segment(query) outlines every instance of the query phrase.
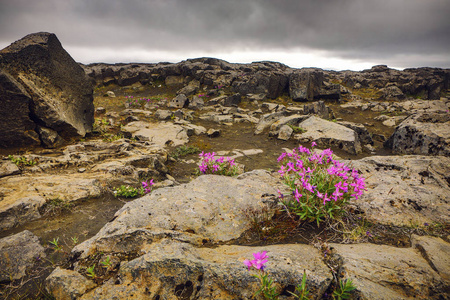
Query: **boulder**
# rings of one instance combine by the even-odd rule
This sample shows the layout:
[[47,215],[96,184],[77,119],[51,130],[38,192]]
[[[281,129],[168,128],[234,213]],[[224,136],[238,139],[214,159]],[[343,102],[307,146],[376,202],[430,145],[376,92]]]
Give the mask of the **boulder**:
[[277,138],[281,140],[289,140],[292,135],[293,131],[294,131],[291,127],[287,125],[283,125],[280,129]]
[[0,51],[0,68],[11,75],[14,79],[4,74],[0,76],[1,90],[0,95],[1,107],[8,110],[3,111],[0,125],[1,147],[13,147],[38,143],[34,124],[40,124],[55,131],[62,137],[83,136],[92,130],[94,119],[93,92],[92,86],[83,69],[70,56],[62,47],[58,39],[53,33],[40,33],[30,34]]
[[282,112],[277,112],[273,113],[265,114],[260,118],[258,123],[256,126],[254,133],[257,134],[261,134],[266,128],[270,127],[273,123],[287,115],[286,111],[280,111]]
[[189,101],[188,108],[194,110],[201,109],[205,104],[204,100],[200,97],[196,96],[193,96],[191,100]]
[[339,121],[338,124],[349,128],[355,131],[357,134],[360,141],[361,145],[365,145],[369,144],[373,146],[374,142],[372,138],[371,135],[367,129],[363,124],[356,123],[345,121]]
[[331,109],[331,108],[325,105],[324,101],[320,101],[312,103],[303,105],[303,113],[306,114],[310,114],[317,115],[321,118],[326,119],[335,119],[334,114]]
[[334,146],[347,152],[352,154],[356,154],[362,151],[358,136],[355,131],[347,127],[313,116],[312,116],[301,122],[298,126],[305,130],[306,132],[298,134],[294,137],[297,139],[304,142],[308,142],[315,141],[319,147],[329,147]]
[[395,131],[385,143],[385,147],[392,149],[392,152],[396,154],[412,154],[439,155],[450,156],[450,115],[447,113],[420,113],[418,114],[414,114],[405,119],[395,130]]
[[33,234],[30,231],[26,230],[16,234],[0,239],[0,282],[7,282],[20,279],[26,275],[27,270],[33,267],[36,262],[45,257],[44,249],[39,242],[38,237]]
[[57,300],[70,299],[76,299],[87,291],[95,287],[96,285],[93,281],[86,278],[79,273],[75,271],[62,269],[60,267],[56,267],[56,269],[46,278],[45,283],[45,287],[48,293],[54,296]]
[[38,127],[38,132],[41,140],[44,146],[48,148],[54,148],[58,147],[62,145],[64,141],[58,134],[57,132],[51,129],[39,126]]
[[366,183],[367,191],[357,200],[352,200],[351,203],[357,206],[360,211],[364,212],[366,218],[377,223],[401,226],[422,226],[427,223],[432,224],[436,223],[443,224],[450,222],[450,189],[448,183],[450,171],[450,158],[441,156],[437,157],[407,155],[403,156],[374,156],[348,162],[351,166],[361,171]]
[[244,259],[252,259],[252,253],[266,251],[269,257],[266,269],[274,280],[274,286],[278,292],[288,294],[288,290],[300,283],[304,271],[307,275],[307,283],[311,296],[315,299],[321,298],[332,281],[332,274],[322,260],[320,252],[311,245],[275,245],[263,247],[251,247],[228,245],[220,246],[213,248],[198,248],[186,243],[165,239],[160,242],[153,243],[146,248],[145,254],[133,260],[126,262],[122,262],[118,275],[119,281],[109,281],[95,289],[83,295],[80,299],[129,299],[133,298],[144,299],[251,299],[260,286],[259,280],[251,276],[258,273],[254,270],[248,270],[243,263]]
[[223,104],[223,106],[228,107],[233,106],[237,106],[241,101],[241,95],[238,93],[231,95],[224,99]]
[[411,248],[400,248],[384,245],[377,245],[365,243],[352,245],[340,244],[329,244],[333,251],[343,261],[339,273],[343,274],[345,279],[351,279],[356,289],[357,298],[368,299],[408,299],[412,298],[427,299],[444,299],[448,288],[448,284],[428,263],[417,249]]
[[16,164],[9,160],[2,160],[4,161],[0,161],[0,178],[3,177],[20,174],[20,170],[18,166]]
[[146,245],[165,237],[170,236],[178,240],[200,245],[209,242],[213,243],[229,241],[238,238],[243,232],[251,227],[252,220],[241,213],[246,210],[252,210],[259,211],[264,207],[273,203],[276,199],[278,179],[273,178],[268,172],[246,174],[242,179],[213,175],[204,175],[200,176],[189,183],[174,187],[158,189],[147,195],[126,204],[116,213],[113,221],[105,225],[96,236],[77,246],[73,249],[73,253],[79,253],[84,257],[96,251],[113,252],[124,252],[137,251]]
[[421,255],[426,259],[432,269],[436,271],[443,279],[450,283],[450,256],[448,255],[450,252],[450,243],[449,243],[438,237],[412,235],[412,246],[420,251]]
[[323,82],[323,72],[316,70],[309,70],[300,70],[292,73],[289,78],[289,94],[291,98],[295,101],[312,101],[320,94],[320,90]]
[[171,100],[169,101],[168,106],[168,107],[175,108],[182,108],[186,105],[188,100],[185,94],[179,94]]
[[269,135],[273,136],[277,136],[279,133],[282,127],[288,125],[286,126],[292,125],[297,126],[299,123],[308,118],[308,116],[302,115],[293,115],[289,116],[283,117],[274,122],[270,125],[270,130]]

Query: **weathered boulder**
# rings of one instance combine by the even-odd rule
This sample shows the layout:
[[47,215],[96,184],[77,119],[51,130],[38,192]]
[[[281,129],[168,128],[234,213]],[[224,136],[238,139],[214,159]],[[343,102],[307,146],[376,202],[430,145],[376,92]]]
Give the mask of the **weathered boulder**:
[[131,136],[144,141],[148,141],[155,145],[160,147],[173,146],[179,146],[187,143],[189,140],[186,129],[179,125],[174,124],[169,122],[154,123],[150,123],[142,121],[135,122],[131,122],[122,128],[122,132],[127,136],[131,137]]
[[356,288],[356,293],[363,299],[407,299],[411,298],[428,299],[443,299],[448,291],[449,282],[442,278],[428,263],[421,255],[417,249],[411,248],[399,248],[385,245],[363,244],[346,245],[344,244],[330,244],[334,251],[342,260],[341,272],[343,273],[345,278],[351,278]]
[[356,132],[360,141],[361,145],[365,145],[369,144],[373,146],[374,142],[369,132],[366,127],[362,124],[345,121],[339,121],[337,123],[353,130]]
[[94,119],[93,92],[91,83],[86,76],[83,69],[78,65],[62,47],[55,34],[41,33],[30,34],[0,51],[0,68],[12,76],[8,76],[3,73],[0,77],[1,88],[0,97],[3,116],[0,121],[1,146],[8,147],[37,144],[37,133],[33,133],[36,122],[55,131],[62,137],[82,136],[91,131]]
[[26,230],[17,234],[0,239],[0,282],[8,282],[14,280],[20,279],[26,275],[26,271],[34,265],[39,260],[45,257],[44,249],[39,242],[38,237],[33,234],[30,231]]
[[283,126],[290,126],[288,125],[298,126],[299,123],[308,118],[308,116],[304,115],[292,115],[290,116],[282,117],[270,125],[270,130],[269,135],[273,136],[277,136]]
[[231,95],[224,99],[223,104],[223,106],[228,107],[233,106],[237,106],[241,101],[241,95],[238,93]]
[[95,287],[97,285],[91,280],[87,279],[79,273],[75,271],[62,269],[60,267],[56,267],[56,269],[46,278],[45,283],[45,287],[48,293],[54,296],[57,300],[61,299],[76,299],[87,291]]
[[438,237],[412,235],[412,246],[420,251],[421,255],[426,259],[432,269],[436,271],[442,278],[448,282],[448,285],[450,285],[450,256],[448,255],[450,252],[450,243],[449,243]]
[[295,101],[311,101],[320,94],[320,90],[322,85],[323,79],[323,72],[316,70],[299,70],[291,74],[289,78],[289,93],[291,98]]
[[334,114],[330,107],[326,106],[324,102],[325,101],[320,101],[312,103],[303,105],[303,113],[306,114],[310,114],[317,115],[321,118],[326,119],[334,119]]
[[447,113],[424,113],[412,115],[403,121],[395,130],[391,137],[384,144],[386,148],[391,148],[393,153],[435,155],[439,155],[450,156],[450,115]]
[[270,127],[273,123],[287,115],[286,111],[281,111],[279,112],[271,113],[263,115],[259,120],[258,124],[256,126],[254,133],[257,134],[261,134],[266,128]]
[[9,160],[2,160],[4,161],[0,161],[0,178],[3,177],[7,176],[16,175],[20,173],[20,170],[16,164]]
[[[113,252],[121,252],[138,250],[148,244],[165,236],[169,235],[179,240],[201,245],[205,242],[229,241],[239,237],[246,230],[251,227],[251,220],[242,213],[245,210],[260,210],[265,206],[271,204],[276,197],[278,180],[265,172],[247,174],[242,179],[212,175],[202,175],[189,183],[170,188],[163,188],[156,190],[150,194],[128,203],[116,213],[114,220],[103,227],[98,234],[89,240],[75,247],[72,252],[82,253],[83,257],[96,251]],[[133,243],[129,242],[132,236]]]
[[280,129],[277,138],[281,140],[289,140],[294,130],[289,126],[287,125],[283,125]]
[[122,299],[136,298],[143,299],[195,299],[251,299],[259,287],[259,281],[251,275],[256,274],[255,270],[249,271],[243,263],[244,259],[253,258],[252,253],[256,252],[267,251],[269,257],[266,269],[274,280],[277,291],[288,295],[288,290],[300,283],[304,270],[307,275],[307,284],[312,297],[319,298],[324,294],[332,279],[331,273],[322,260],[319,251],[310,245],[275,245],[264,247],[226,246],[219,246],[215,248],[198,248],[186,243],[165,239],[160,242],[151,243],[145,250],[145,254],[133,260],[122,263],[115,282],[109,281],[95,289],[83,295],[80,299],[111,299],[116,297]]
[[58,147],[62,145],[64,141],[58,134],[57,132],[51,129],[44,127],[38,126],[38,132],[41,140],[44,146],[48,148],[54,148]]
[[35,130],[36,129],[36,125],[30,117],[30,107],[32,100],[25,88],[10,75],[0,69],[0,115],[2,116],[0,119],[0,147],[20,147],[26,145],[36,145],[40,144],[39,136]]
[[448,184],[450,171],[450,158],[441,156],[437,157],[407,155],[403,156],[374,156],[348,162],[351,166],[361,171],[362,176],[366,178],[366,186],[368,190],[357,200],[351,200],[368,219],[378,223],[402,226],[419,225],[439,223],[443,224],[450,222],[450,189]]
[[169,101],[168,106],[168,107],[175,108],[183,108],[186,104],[188,100],[185,94],[179,94],[171,100]]
[[314,116],[312,116],[301,122],[298,126],[305,130],[306,132],[298,134],[294,137],[299,140],[306,142],[314,141],[321,147],[328,147],[335,146],[343,150],[352,154],[356,154],[362,151],[358,136],[355,131],[347,127]]

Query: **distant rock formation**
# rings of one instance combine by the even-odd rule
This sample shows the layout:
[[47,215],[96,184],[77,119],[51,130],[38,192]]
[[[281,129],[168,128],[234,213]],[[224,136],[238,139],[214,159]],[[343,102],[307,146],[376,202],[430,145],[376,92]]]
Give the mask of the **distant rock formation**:
[[[82,69],[63,48],[55,34],[41,32],[28,35],[0,51],[0,124],[0,147],[18,147],[42,144],[48,147],[56,146],[65,138],[76,136],[82,136],[91,131],[94,119],[93,92],[92,85]],[[47,138],[49,134],[53,135],[52,139]],[[40,135],[45,132],[46,138]]]
[[391,69],[383,65],[375,66],[370,69],[359,72],[353,71],[329,71],[316,68],[294,69],[280,63],[264,61],[247,64],[236,64],[213,58],[197,58],[175,63],[139,64],[107,64],[99,63],[82,66],[96,85],[103,85],[116,84],[120,86],[125,86],[140,83],[144,85],[159,82],[171,83],[176,83],[181,86],[180,94],[190,95],[199,89],[199,85],[207,86],[211,88],[221,86],[230,88],[232,93],[238,93],[244,96],[251,94],[258,94],[270,99],[274,99],[282,95],[287,95],[295,101],[311,101],[325,99],[335,100],[361,98],[372,100],[402,100],[407,98],[429,100],[447,96],[450,85],[450,69],[424,68],[406,69],[402,71]]

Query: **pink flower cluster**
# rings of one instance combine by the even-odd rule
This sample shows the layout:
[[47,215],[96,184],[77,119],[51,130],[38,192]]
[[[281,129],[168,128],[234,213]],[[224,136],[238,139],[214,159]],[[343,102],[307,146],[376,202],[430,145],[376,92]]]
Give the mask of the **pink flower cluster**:
[[150,193],[152,189],[152,187],[154,184],[153,179],[150,180],[146,181],[143,181],[142,184],[142,188],[143,188],[145,193]]
[[266,253],[268,252],[264,251],[260,253],[259,252],[255,253],[253,253],[254,259],[252,260],[244,260],[243,263],[247,266],[249,270],[253,267],[259,270],[263,271],[265,267],[265,265],[264,264],[268,262]]
[[278,159],[281,164],[279,172],[283,178],[285,183],[291,188],[294,199],[299,203],[315,203],[312,200],[316,199],[325,205],[334,203],[340,207],[351,197],[359,198],[366,189],[364,178],[359,176],[358,170],[350,168],[333,158],[331,149],[327,149],[320,152],[312,153],[310,149],[301,146],[291,152],[293,153],[282,153]]
[[202,160],[199,166],[200,171],[204,174],[208,173],[213,174],[234,175],[236,165],[234,159],[227,157],[221,157],[215,158],[216,153],[214,152],[210,153],[206,153],[202,151],[199,155]]

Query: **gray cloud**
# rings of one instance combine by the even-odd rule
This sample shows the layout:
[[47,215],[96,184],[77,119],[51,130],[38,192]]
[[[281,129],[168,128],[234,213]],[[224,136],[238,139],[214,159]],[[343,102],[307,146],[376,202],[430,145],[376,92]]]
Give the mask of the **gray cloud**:
[[202,0],[96,0],[46,0],[36,1],[14,0],[0,0],[0,43],[8,44],[31,32],[47,31],[56,33],[65,46],[90,47],[105,47],[125,51],[129,48],[165,51],[207,51],[211,53],[243,49],[249,49],[254,51],[275,49],[288,50],[299,48],[311,51],[325,51],[338,58],[385,62],[398,67],[423,66],[450,67],[450,20],[450,2],[446,0],[357,0],[309,1],[289,0],[230,0],[224,1]]

